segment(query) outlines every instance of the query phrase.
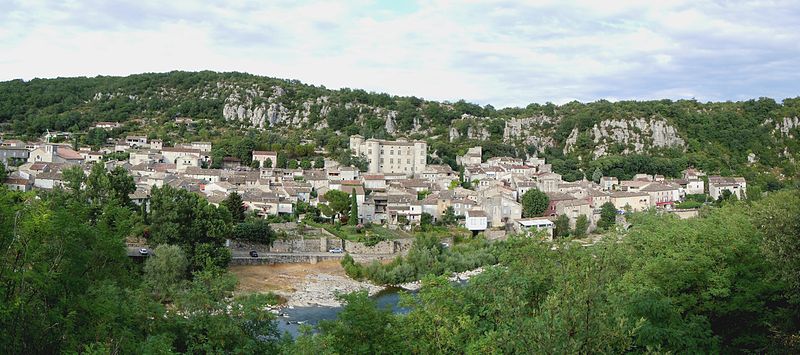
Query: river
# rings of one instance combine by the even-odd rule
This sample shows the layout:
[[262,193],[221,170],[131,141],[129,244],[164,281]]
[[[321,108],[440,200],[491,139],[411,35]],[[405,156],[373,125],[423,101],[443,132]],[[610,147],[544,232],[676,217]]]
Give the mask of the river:
[[[277,322],[279,332],[282,334],[287,332],[295,338],[299,333],[299,328],[303,325],[316,326],[320,320],[334,320],[342,309],[341,306],[334,307],[324,306],[310,306],[304,307],[285,308],[280,311],[284,315],[279,315]],[[371,297],[376,301],[379,308],[390,308],[395,313],[406,313],[410,310],[399,306],[401,288],[388,288]],[[413,294],[416,292],[405,291]]]

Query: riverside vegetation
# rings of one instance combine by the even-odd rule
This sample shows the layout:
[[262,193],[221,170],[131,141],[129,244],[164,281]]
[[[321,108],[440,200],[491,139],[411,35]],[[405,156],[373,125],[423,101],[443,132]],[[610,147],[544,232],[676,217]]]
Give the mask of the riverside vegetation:
[[[0,350],[9,354],[96,353],[321,353],[800,353],[800,198],[798,172],[800,97],[777,102],[769,97],[739,102],[703,103],[694,100],[549,104],[500,109],[460,101],[448,103],[347,89],[337,90],[239,73],[176,72],[115,77],[40,79],[0,83],[0,126],[5,138],[35,139],[48,130],[72,132],[77,143],[98,147],[129,134],[141,134],[170,144],[196,140],[213,141],[212,166],[220,166],[224,156],[234,156],[251,165],[253,149],[278,151],[275,167],[323,166],[323,155],[365,169],[363,158],[349,155],[347,136],[424,138],[432,149],[428,161],[456,166],[456,156],[475,146],[483,146],[483,157],[540,155],[570,182],[599,174],[627,179],[635,173],[674,175],[691,165],[712,174],[739,175],[747,178],[749,201],[724,201],[701,208],[698,217],[686,221],[650,212],[627,216],[632,228],[620,232],[613,227],[613,212],[604,221],[604,238],[589,247],[559,237],[553,244],[519,236],[495,245],[473,238],[446,248],[433,238],[422,236],[406,257],[385,265],[362,265],[344,261],[350,275],[388,284],[424,278],[419,294],[406,297],[407,315],[381,309],[364,293],[342,295],[345,305],[339,317],[293,339],[278,334],[273,314],[267,310],[279,301],[272,294],[233,295],[236,280],[225,269],[231,257],[224,245],[226,238],[267,244],[275,237],[268,225],[240,213],[235,195],[217,208],[195,194],[167,186],[153,191],[150,214],[127,200],[135,185],[124,169],[107,172],[99,163],[87,176],[77,167],[63,171],[66,188],[25,193],[0,188],[0,330]],[[146,239],[155,252],[143,265],[127,257],[125,241]],[[443,274],[490,264],[466,285],[454,286]],[[91,128],[96,121],[121,122],[121,127],[109,131]],[[175,118],[191,117],[191,125]],[[341,226],[346,232],[359,226]]]
[[[800,193],[796,190],[773,192],[758,201],[734,201],[703,209],[699,218],[684,220],[653,213],[631,214],[633,227],[624,232],[610,230],[602,241],[588,248],[562,239],[550,244],[521,236],[490,245],[478,238],[445,248],[434,238],[422,237],[407,257],[384,266],[355,266],[363,276],[388,284],[423,277],[425,284],[415,297],[406,297],[407,315],[380,309],[364,292],[341,296],[346,304],[338,319],[320,324],[316,333],[308,331],[293,340],[277,333],[274,315],[266,310],[278,300],[274,296],[257,294],[234,297],[235,280],[224,267],[229,257],[219,241],[234,234],[235,226],[227,207],[214,207],[181,192],[167,191],[158,194],[174,194],[174,204],[156,203],[149,217],[122,199],[129,186],[124,175],[109,179],[110,174],[96,168],[88,177],[74,176],[73,186],[86,185],[85,190],[57,189],[51,192],[21,193],[0,187],[0,325],[7,331],[0,335],[0,347],[7,353],[166,353],[173,352],[288,353],[514,353],[525,352],[578,353],[615,352],[789,353],[798,351],[800,308],[800,261]],[[125,239],[150,233],[157,248],[143,266],[131,261],[125,253]],[[439,275],[483,264],[495,264],[463,286],[455,286]],[[181,219],[203,216],[202,221],[181,223]]]

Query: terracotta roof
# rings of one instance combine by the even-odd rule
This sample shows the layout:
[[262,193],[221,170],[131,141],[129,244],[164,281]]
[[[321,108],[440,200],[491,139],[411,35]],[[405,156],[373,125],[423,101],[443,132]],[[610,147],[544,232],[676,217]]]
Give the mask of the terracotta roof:
[[193,153],[197,153],[197,154],[201,153],[200,150],[196,149],[189,148],[169,147],[164,147],[163,149],[162,147],[162,152],[174,152]]
[[470,210],[466,212],[469,216],[470,217],[487,217],[487,215],[485,211],[481,210]]
[[643,192],[639,192],[621,191],[616,191],[609,195],[613,198],[630,197],[649,196],[647,193]]
[[83,160],[83,157],[77,152],[69,148],[59,146],[56,150],[56,154],[60,157],[64,159],[71,160]]
[[277,152],[271,151],[253,151],[252,154],[253,156],[258,155],[266,155],[273,156],[277,155]]
[[5,184],[14,185],[25,185],[29,184],[29,180],[20,178],[8,178],[5,180]]

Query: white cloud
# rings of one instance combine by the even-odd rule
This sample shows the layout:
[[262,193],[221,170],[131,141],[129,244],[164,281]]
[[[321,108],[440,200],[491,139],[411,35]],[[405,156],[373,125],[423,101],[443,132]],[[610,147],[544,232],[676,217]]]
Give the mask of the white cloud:
[[483,1],[443,1],[383,4],[370,1],[342,2],[312,1],[299,3],[246,1],[206,3],[181,0],[175,1],[64,2],[30,1],[0,5],[0,79],[88,75],[117,75],[175,70],[233,70],[300,80],[333,88],[348,87],[453,101],[461,98],[498,107],[548,101],[593,100],[604,98],[635,99],[671,98],[726,99],[765,96],[797,96],[800,12],[789,2],[706,2],[574,1],[536,1],[524,5]]

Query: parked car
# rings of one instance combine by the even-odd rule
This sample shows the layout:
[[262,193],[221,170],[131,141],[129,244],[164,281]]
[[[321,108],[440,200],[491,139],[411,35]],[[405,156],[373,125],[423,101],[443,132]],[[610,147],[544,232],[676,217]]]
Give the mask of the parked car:
[[250,257],[257,258],[259,256],[257,252],[258,251],[252,250],[249,253]]
[[343,253],[343,249],[341,248],[334,248],[329,250],[329,253]]
[[140,255],[147,255],[149,254],[149,250],[146,248],[140,248],[139,251]]
[[450,247],[449,243],[443,242],[441,243],[440,243],[443,248],[448,248]]

